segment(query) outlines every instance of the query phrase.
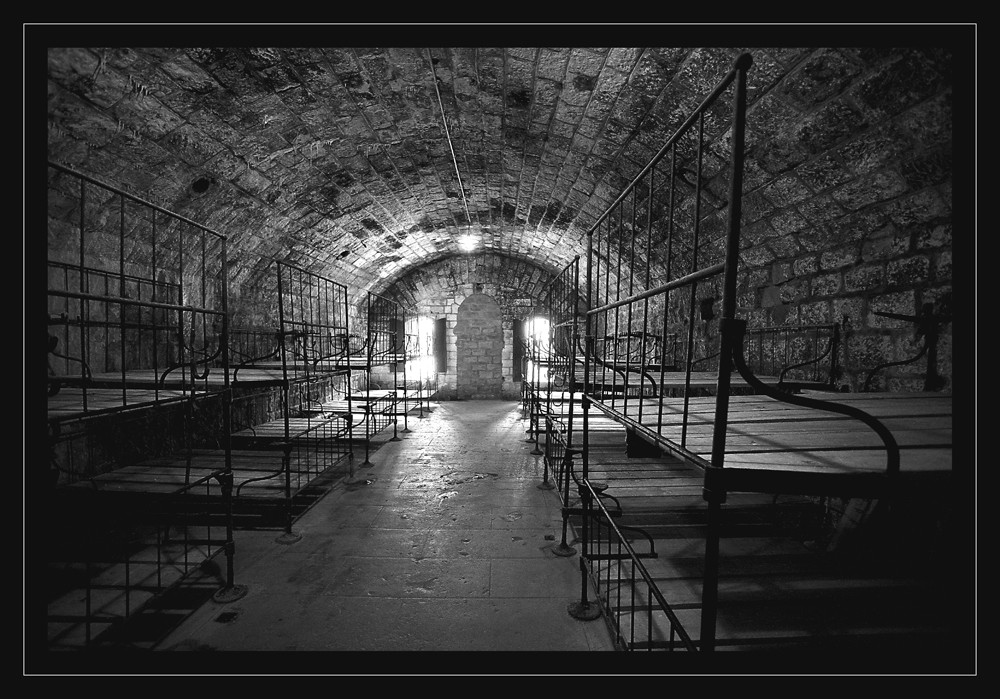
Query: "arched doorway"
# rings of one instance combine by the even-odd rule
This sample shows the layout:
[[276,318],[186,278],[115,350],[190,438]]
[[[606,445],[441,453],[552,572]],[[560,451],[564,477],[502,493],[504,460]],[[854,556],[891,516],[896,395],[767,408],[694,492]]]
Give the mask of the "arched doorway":
[[455,328],[457,360],[456,395],[459,399],[500,399],[502,395],[503,380],[502,365],[502,352],[504,345],[501,309],[493,298],[481,293],[474,293],[465,299],[458,310]]

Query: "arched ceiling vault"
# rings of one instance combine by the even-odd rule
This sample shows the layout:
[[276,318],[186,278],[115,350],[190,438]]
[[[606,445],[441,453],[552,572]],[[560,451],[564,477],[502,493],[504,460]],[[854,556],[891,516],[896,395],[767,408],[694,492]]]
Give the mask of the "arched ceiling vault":
[[[249,46],[216,48],[49,48],[48,157],[131,190],[221,232],[230,239],[234,266],[253,267],[264,257],[282,259],[344,282],[352,289],[383,288],[415,267],[461,252],[461,237],[471,235],[480,251],[538,260],[557,270],[585,250],[586,232],[616,187],[633,175],[661,144],[677,105],[688,104],[731,66],[737,48],[600,48],[488,47],[270,48]],[[785,49],[757,56],[773,72],[794,61],[797,51]]]
[[[418,267],[462,253],[461,240],[470,235],[478,252],[532,260],[555,273],[586,251],[587,231],[624,185],[630,182],[745,49],[753,55],[748,100],[768,99],[749,143],[764,160],[747,162],[748,181],[761,188],[791,164],[774,160],[789,151],[758,146],[767,137],[780,146],[782,129],[807,107],[800,96],[839,79],[864,73],[866,61],[885,61],[879,53],[801,48],[536,46],[492,47],[311,47],[294,43],[277,47],[255,45],[202,48],[182,46],[126,47],[127,31],[120,46],[87,45],[84,31],[70,48],[46,46],[48,159],[79,169],[227,235],[234,278],[245,279],[267,259],[279,259],[344,283],[355,297],[388,287]],[[823,74],[800,70],[805,63],[822,68]]]

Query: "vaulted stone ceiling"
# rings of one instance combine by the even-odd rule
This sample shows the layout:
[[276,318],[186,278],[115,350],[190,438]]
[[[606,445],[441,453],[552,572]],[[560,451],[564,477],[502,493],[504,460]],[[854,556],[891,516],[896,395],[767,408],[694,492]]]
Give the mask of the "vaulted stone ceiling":
[[[114,184],[219,231],[229,238],[236,284],[274,257],[339,280],[358,292],[382,289],[421,266],[461,253],[460,238],[471,234],[483,252],[530,260],[556,271],[585,250],[586,232],[624,184],[630,181],[744,50],[753,55],[749,89],[750,112],[748,181],[759,188],[810,156],[854,123],[877,121],[883,104],[905,100],[909,82],[947,81],[949,68],[946,53],[903,50],[895,60],[904,61],[906,82],[889,82],[877,67],[886,63],[886,50],[855,48],[617,47],[538,46],[441,48],[391,44],[384,47],[230,46],[215,48],[130,46],[123,31],[120,46],[85,46],[85,30],[74,48],[47,47],[49,158]],[[815,108],[870,71],[873,80],[831,110]],[[380,32],[358,27],[375,43]]]

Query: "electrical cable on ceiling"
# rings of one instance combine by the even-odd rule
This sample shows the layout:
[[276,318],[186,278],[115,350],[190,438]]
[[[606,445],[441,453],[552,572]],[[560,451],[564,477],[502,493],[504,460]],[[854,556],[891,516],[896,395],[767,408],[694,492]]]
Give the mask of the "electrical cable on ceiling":
[[471,216],[466,198],[462,181],[452,141],[445,114],[433,60],[429,49],[426,49],[432,72],[434,85],[445,131],[446,139],[448,143],[460,190],[469,226],[472,226]]

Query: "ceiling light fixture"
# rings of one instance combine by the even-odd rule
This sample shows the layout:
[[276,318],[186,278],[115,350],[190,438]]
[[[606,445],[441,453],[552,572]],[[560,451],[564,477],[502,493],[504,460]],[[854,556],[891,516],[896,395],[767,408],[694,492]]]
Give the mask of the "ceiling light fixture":
[[476,249],[478,242],[475,236],[470,234],[466,234],[459,239],[459,244],[461,249],[466,252],[470,252]]

